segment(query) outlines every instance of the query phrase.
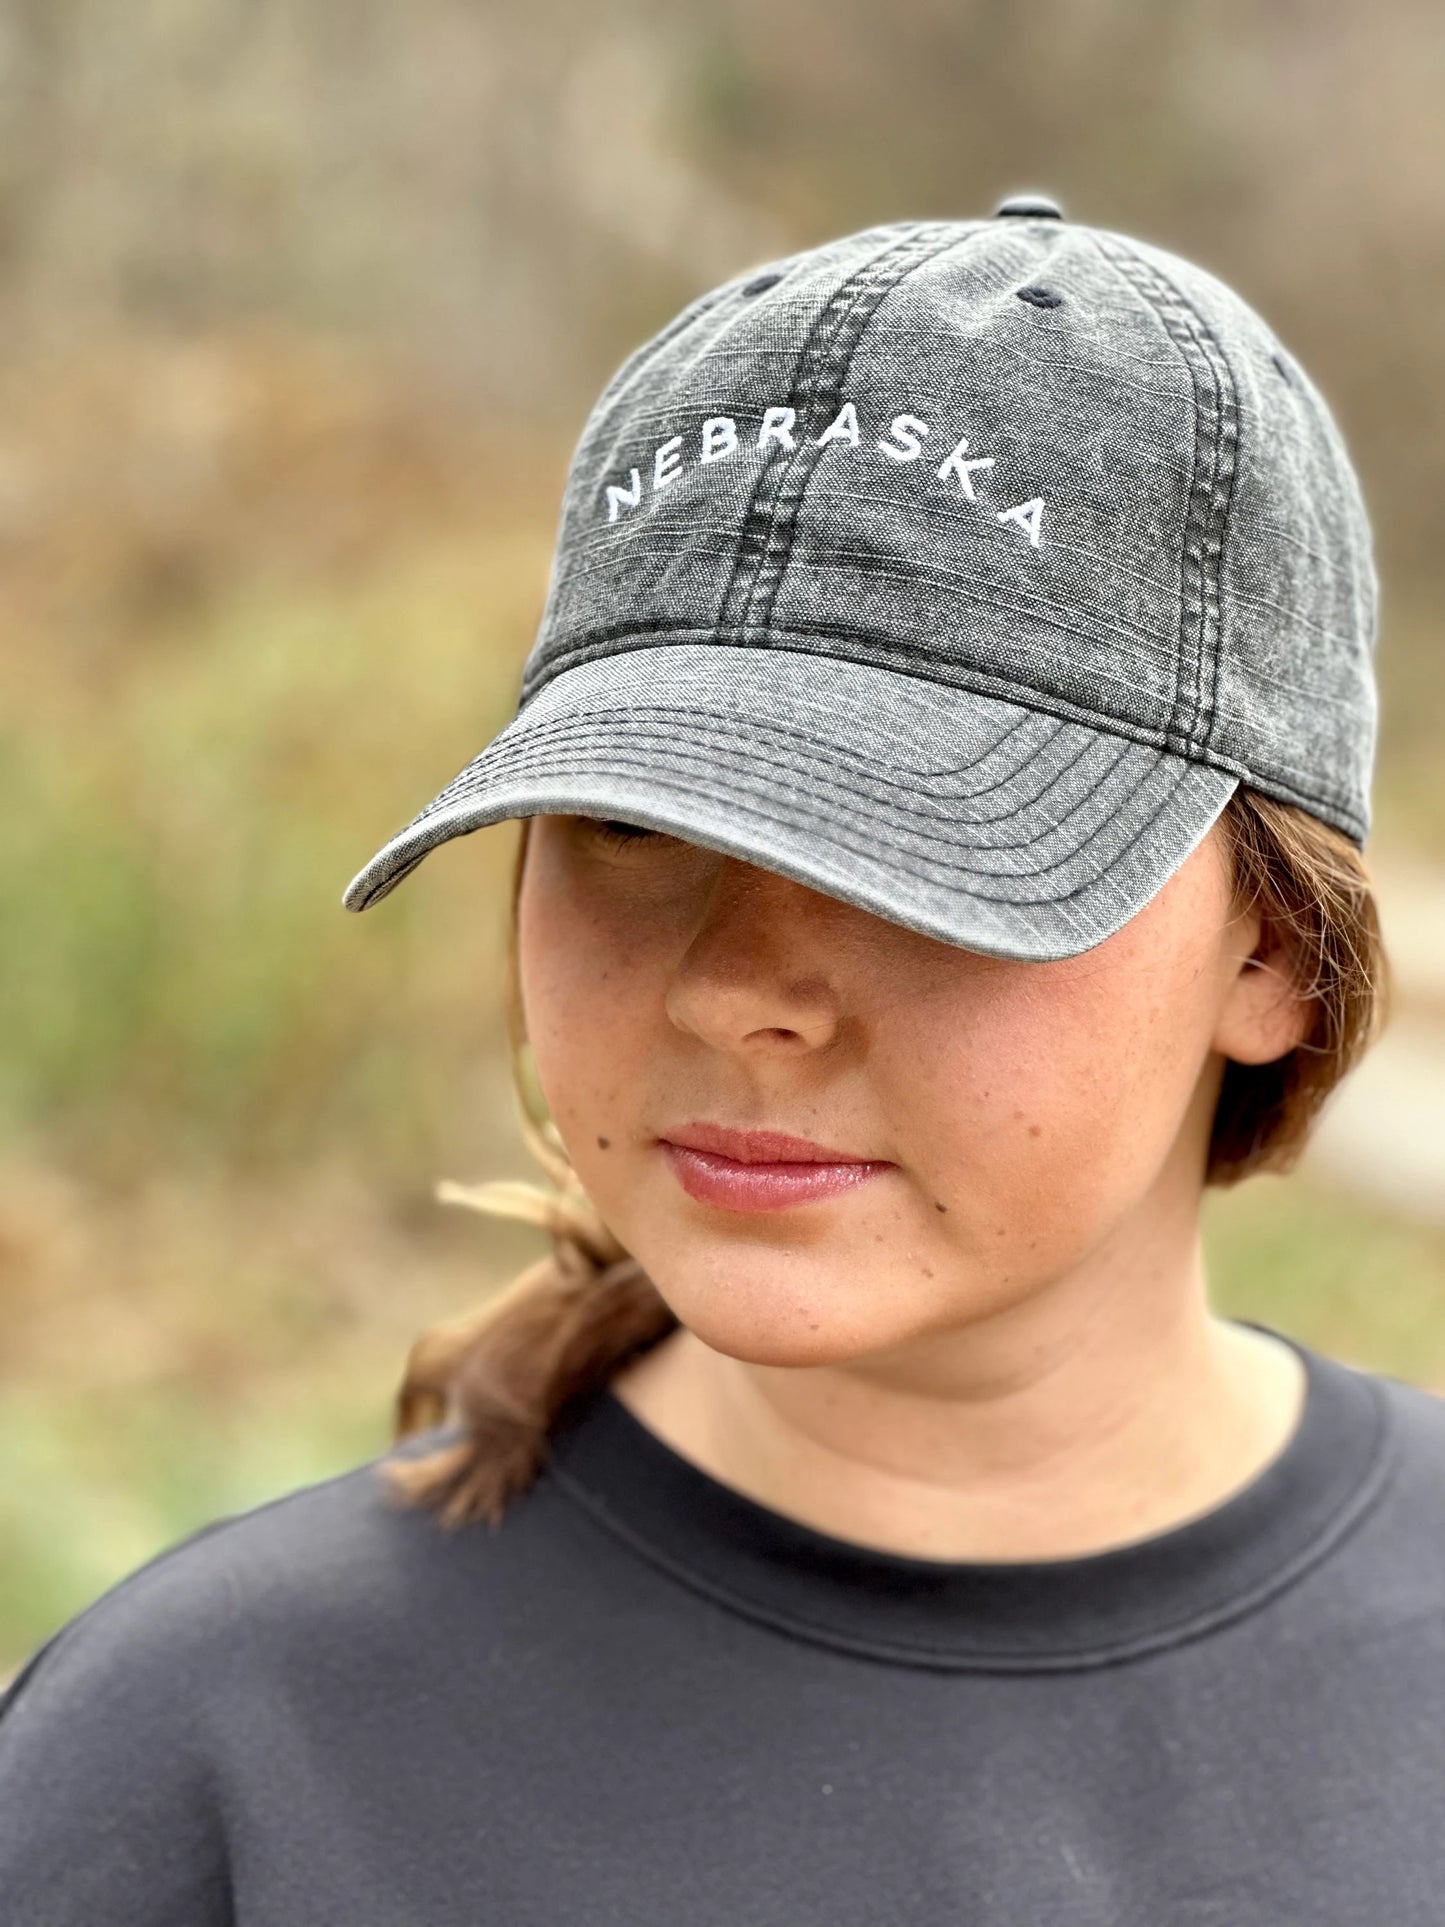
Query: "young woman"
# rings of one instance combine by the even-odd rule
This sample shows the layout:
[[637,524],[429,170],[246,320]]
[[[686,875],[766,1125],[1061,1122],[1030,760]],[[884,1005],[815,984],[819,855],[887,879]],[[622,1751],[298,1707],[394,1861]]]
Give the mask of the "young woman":
[[[546,1225],[551,1253],[476,1314],[418,1339],[385,1457],[206,1528],[117,1585],[31,1658],[0,1717],[0,1891],[14,1927],[475,1927],[954,1927],[1217,1927],[1434,1923],[1445,1862],[1436,1798],[1445,1752],[1445,1409],[1427,1393],[1210,1310],[1197,1227],[1203,1188],[1292,1163],[1321,1104],[1377,1028],[1384,961],[1363,857],[1373,742],[1376,585],[1363,500],[1329,409],[1256,313],[1203,269],[1021,195],[982,221],[892,223],[826,243],[703,295],[616,371],[573,454],[548,602],[513,720],[353,881],[348,906],[377,902],[441,842],[517,817],[510,1000],[524,1130],[556,1193],[500,1183],[460,1197]],[[528,1116],[526,1050],[549,1116]]]

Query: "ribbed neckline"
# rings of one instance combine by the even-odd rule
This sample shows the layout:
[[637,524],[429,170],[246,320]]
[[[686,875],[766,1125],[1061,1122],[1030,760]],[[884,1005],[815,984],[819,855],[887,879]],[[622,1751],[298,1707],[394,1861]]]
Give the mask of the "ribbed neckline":
[[1113,1663],[1193,1638],[1258,1608],[1326,1556],[1362,1518],[1383,1484],[1389,1459],[1390,1409],[1379,1381],[1255,1320],[1238,1321],[1290,1344],[1308,1373],[1303,1411],[1289,1440],[1252,1481],[1212,1510],[1156,1535],[1091,1555],[1035,1562],[940,1562],[895,1554],[827,1535],[765,1506],[711,1476],[652,1432],[606,1385],[573,1402],[554,1427],[547,1477],[592,1518],[642,1556],[721,1605],[797,1637],[881,1661],[954,1670],[1051,1671]]

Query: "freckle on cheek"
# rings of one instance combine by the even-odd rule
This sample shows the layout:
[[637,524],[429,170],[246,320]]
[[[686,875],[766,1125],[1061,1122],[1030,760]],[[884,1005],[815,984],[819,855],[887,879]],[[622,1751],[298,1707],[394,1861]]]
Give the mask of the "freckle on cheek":
[[942,1202],[935,1201],[935,1208],[940,1212],[946,1212],[947,1207]]
[[610,1139],[600,1136],[596,1139],[599,1148],[605,1149],[610,1148]]
[[1041,1127],[1037,1124],[1030,1124],[1028,1134],[1032,1137],[1036,1138],[1041,1136]]

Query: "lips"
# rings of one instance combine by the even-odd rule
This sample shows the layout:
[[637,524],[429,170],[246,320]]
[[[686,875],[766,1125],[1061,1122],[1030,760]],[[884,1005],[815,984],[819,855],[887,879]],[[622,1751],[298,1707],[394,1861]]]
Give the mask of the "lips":
[[871,1162],[845,1150],[776,1131],[725,1127],[698,1120],[660,1134],[663,1141],[701,1151],[710,1152],[741,1163],[830,1163]]
[[659,1138],[659,1146],[684,1190],[697,1201],[737,1211],[785,1209],[850,1190],[894,1167],[890,1161],[866,1159],[784,1133],[755,1130],[736,1130],[694,1121]]

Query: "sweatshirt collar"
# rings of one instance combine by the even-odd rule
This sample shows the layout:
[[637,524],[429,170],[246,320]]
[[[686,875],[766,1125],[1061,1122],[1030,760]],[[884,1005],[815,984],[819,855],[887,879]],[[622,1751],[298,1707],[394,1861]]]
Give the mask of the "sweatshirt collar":
[[827,1535],[765,1506],[713,1477],[654,1434],[606,1384],[574,1400],[554,1425],[547,1478],[632,1551],[714,1602],[784,1633],[877,1660],[954,1669],[1044,1672],[1112,1663],[1183,1642],[1257,1609],[1308,1573],[1355,1527],[1373,1502],[1387,1470],[1390,1407],[1377,1380],[1261,1323],[1236,1321],[1290,1344],[1307,1370],[1304,1406],[1291,1438],[1248,1484],[1211,1510],[1159,1534],[1100,1552],[1054,1560],[1018,1562],[938,1561],[893,1553]]

